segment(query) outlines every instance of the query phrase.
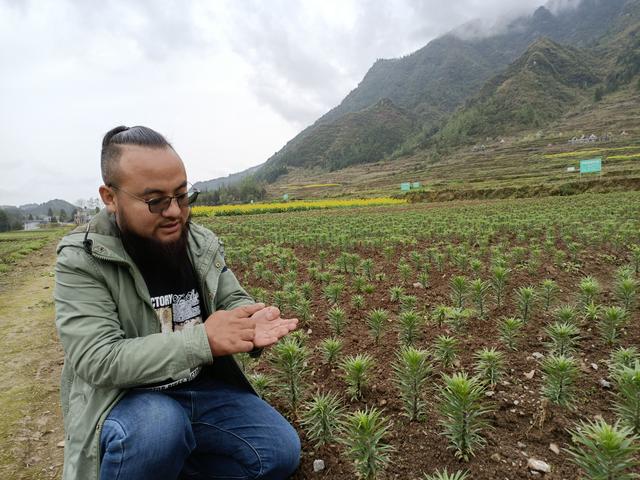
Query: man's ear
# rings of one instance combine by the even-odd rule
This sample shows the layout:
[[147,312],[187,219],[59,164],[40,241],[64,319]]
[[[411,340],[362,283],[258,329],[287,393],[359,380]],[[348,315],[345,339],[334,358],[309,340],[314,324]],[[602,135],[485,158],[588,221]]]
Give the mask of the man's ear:
[[115,213],[117,209],[117,202],[114,193],[113,189],[105,185],[101,185],[99,188],[99,194],[109,213]]

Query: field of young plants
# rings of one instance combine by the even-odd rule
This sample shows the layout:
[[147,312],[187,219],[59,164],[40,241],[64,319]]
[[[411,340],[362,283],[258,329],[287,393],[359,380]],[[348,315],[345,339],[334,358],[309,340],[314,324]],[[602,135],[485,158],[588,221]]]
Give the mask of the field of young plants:
[[[255,360],[239,355],[239,359],[258,391],[280,409],[295,424],[303,441],[303,461],[296,478],[503,479],[523,479],[538,475],[551,479],[626,479],[640,473],[640,301],[640,192],[486,202],[406,205],[224,217],[196,218],[224,239],[227,263],[255,298],[279,306],[285,316],[300,318],[300,329]],[[314,460],[324,460],[324,469],[314,474]]]
[[0,233],[0,273],[5,273],[12,269],[13,265],[33,252],[37,251],[57,238],[63,236],[64,229],[59,228],[57,229],[41,229],[29,231],[16,231]]

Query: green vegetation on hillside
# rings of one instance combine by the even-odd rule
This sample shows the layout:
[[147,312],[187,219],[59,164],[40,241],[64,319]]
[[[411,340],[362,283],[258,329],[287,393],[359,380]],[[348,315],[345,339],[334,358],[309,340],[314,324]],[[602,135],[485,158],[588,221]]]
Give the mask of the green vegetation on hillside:
[[479,137],[504,135],[525,129],[539,128],[563,114],[571,107],[590,95],[588,89],[598,82],[598,77],[595,72],[595,61],[586,53],[574,48],[562,46],[548,39],[541,39],[536,42],[504,73],[496,77],[485,85],[478,97],[470,101],[447,122],[435,139],[447,145],[460,145]]
[[[553,12],[544,6],[489,33],[472,22],[433,41],[416,52],[401,58],[376,61],[359,85],[340,104],[294,138],[254,172],[258,181],[266,183],[267,198],[294,192],[298,196],[385,195],[397,189],[400,182],[420,181],[431,190],[514,188],[526,190],[536,183],[556,185],[574,180],[565,169],[573,165],[558,158],[547,162],[541,160],[547,153],[559,153],[570,138],[597,135],[615,147],[634,146],[640,133],[637,115],[639,110],[640,0],[582,0],[577,7]],[[603,175],[632,180],[640,172],[632,158],[606,159]],[[308,184],[339,184],[339,188],[304,190],[295,185]]]
[[394,150],[413,129],[414,120],[389,100],[383,100],[360,112],[348,114],[331,124],[316,124],[301,134],[302,138],[292,141],[266,163],[263,174],[259,173],[258,177],[267,180],[275,179],[274,173],[286,173],[288,167],[308,167],[319,166],[328,170],[337,170],[353,164],[374,162],[383,158]]
[[265,198],[266,192],[263,183],[258,181],[254,175],[250,175],[243,178],[237,183],[228,185],[224,184],[213,190],[205,191],[201,192],[198,197],[196,203],[198,205],[215,205],[239,203],[247,203],[253,201],[259,201]]

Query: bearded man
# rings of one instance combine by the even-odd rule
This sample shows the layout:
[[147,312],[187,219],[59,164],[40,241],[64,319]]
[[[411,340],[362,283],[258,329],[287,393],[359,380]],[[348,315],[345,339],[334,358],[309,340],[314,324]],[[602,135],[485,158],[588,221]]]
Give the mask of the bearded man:
[[88,224],[67,235],[58,246],[55,295],[56,325],[65,353],[61,390],[65,430],[64,480],[285,479],[298,467],[300,448],[298,434],[282,416],[256,395],[231,355],[243,352],[258,353],[294,329],[298,319],[282,319],[278,308],[254,302],[225,263],[222,242],[211,231],[190,222],[190,205],[198,194],[189,185],[182,160],[163,136],[147,127],[115,127],[104,136],[101,155],[101,171],[104,183],[98,191],[106,207]]

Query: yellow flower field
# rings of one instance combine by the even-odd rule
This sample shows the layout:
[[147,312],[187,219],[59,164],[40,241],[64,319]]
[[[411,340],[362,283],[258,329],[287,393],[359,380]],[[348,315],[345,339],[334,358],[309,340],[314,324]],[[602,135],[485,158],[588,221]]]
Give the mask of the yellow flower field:
[[354,207],[392,205],[404,204],[407,200],[385,197],[376,197],[378,198],[358,199],[332,199],[312,201],[303,200],[299,201],[260,203],[233,205],[207,206],[193,206],[191,212],[194,217],[224,216],[233,215],[241,215],[267,213],[320,209]]

